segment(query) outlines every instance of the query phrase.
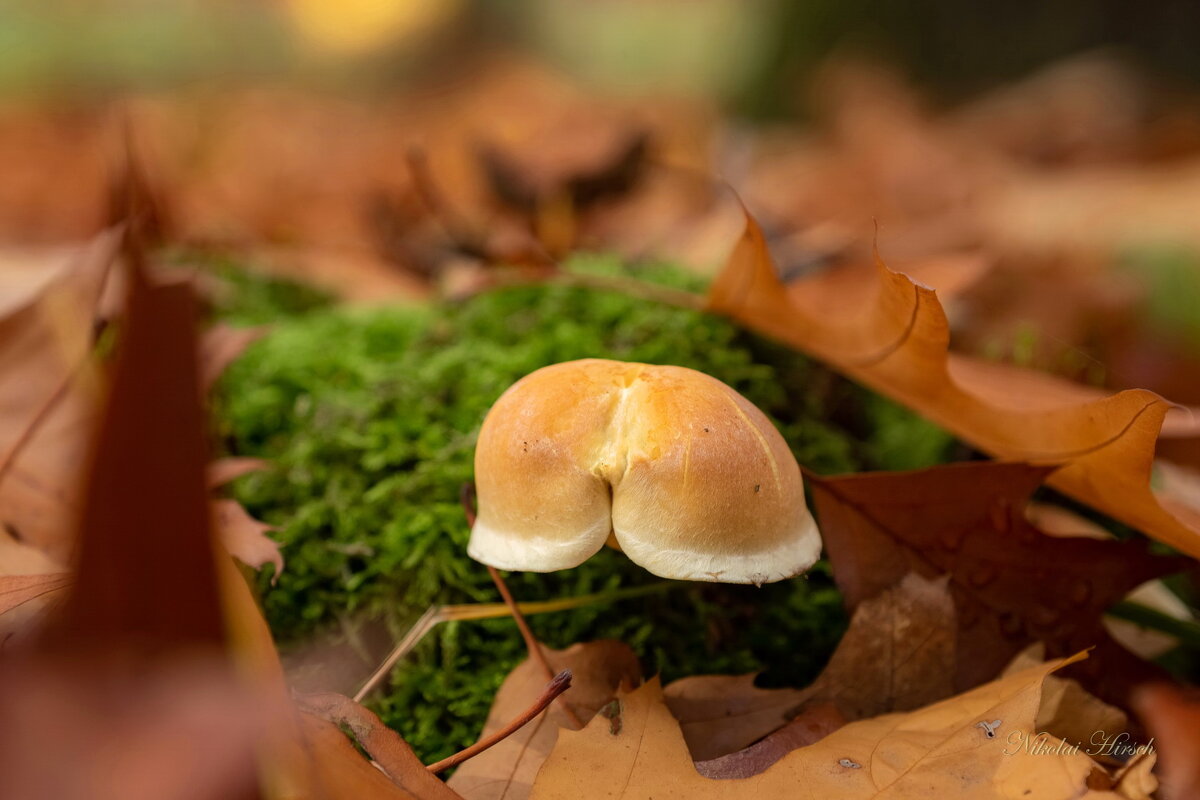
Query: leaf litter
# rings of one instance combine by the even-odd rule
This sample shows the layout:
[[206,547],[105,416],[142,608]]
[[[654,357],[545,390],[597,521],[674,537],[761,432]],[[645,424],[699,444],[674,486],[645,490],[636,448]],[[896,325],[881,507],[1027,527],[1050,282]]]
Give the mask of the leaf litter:
[[[78,775],[93,790],[104,763],[99,729],[130,743],[129,774],[146,774],[146,785],[106,783],[113,796],[173,797],[187,779],[229,796],[332,797],[718,796],[909,796],[1148,797],[1155,789],[1152,753],[1104,766],[1077,751],[1046,755],[998,748],[1037,740],[1047,747],[1129,723],[1126,715],[1083,689],[1127,704],[1129,686],[1149,669],[1106,637],[1100,614],[1137,585],[1181,566],[1133,542],[1053,541],[1024,519],[1029,494],[1043,481],[1195,557],[1200,519],[1190,506],[1149,488],[1156,440],[1196,435],[1196,422],[1154,394],[1135,390],[1114,395],[948,352],[950,326],[942,304],[986,271],[987,257],[932,255],[927,243],[971,241],[979,231],[955,212],[954,153],[937,155],[946,132],[902,102],[835,110],[843,139],[876,179],[902,163],[901,174],[933,176],[921,201],[950,221],[908,219],[908,260],[901,273],[877,263],[780,280],[754,218],[707,298],[709,306],[806,352],[930,417],[976,447],[1011,463],[959,465],[916,473],[815,478],[811,482],[838,581],[853,613],[850,627],[824,672],[806,689],[759,689],[752,676],[695,676],[665,687],[645,682],[633,653],[617,642],[588,643],[544,655],[576,673],[570,703],[592,722],[576,732],[556,707],[460,767],[447,784],[431,776],[399,736],[347,698],[308,698],[306,714],[290,704],[274,644],[245,582],[215,542],[250,566],[284,565],[263,524],[211,491],[261,464],[205,460],[195,399],[260,331],[214,328],[203,338],[197,363],[187,287],[148,286],[133,272],[130,329],[118,335],[119,358],[95,464],[132,464],[131,470],[95,469],[85,487],[71,485],[100,405],[106,365],[93,352],[109,312],[100,312],[96,276],[107,268],[116,234],[95,244],[89,264],[44,286],[34,301],[0,320],[22,345],[0,344],[0,375],[32,375],[25,358],[56,365],[5,398],[0,413],[0,512],[5,523],[0,613],[30,608],[53,595],[28,656],[49,666],[17,676],[0,696],[14,719],[76,720],[69,737],[31,720],[24,743],[0,734],[0,783],[19,798],[52,783],[47,760],[21,746],[56,741],[55,757],[77,752]],[[623,217],[595,200],[627,193],[646,170],[644,133],[620,123],[566,154],[484,147],[468,171],[493,197],[457,200],[490,236],[515,215],[518,245],[537,257],[564,252]],[[1184,796],[1196,782],[1187,769],[1189,697],[1170,686],[1134,695],[1151,733],[1163,738],[1166,788]],[[403,261],[439,263],[464,237],[429,240],[429,207],[411,219],[392,201],[375,219],[383,255]],[[122,192],[159,213],[163,237],[205,221],[195,197],[218,196],[232,188],[208,186],[169,210],[141,170],[130,169]],[[529,661],[501,686],[483,736],[500,729],[545,683]],[[109,645],[149,677],[130,687],[108,673],[58,683],[62,652],[97,665]],[[190,416],[183,448],[166,447],[161,415],[167,407]],[[284,230],[295,221],[260,199],[249,203],[260,229]],[[197,643],[218,657],[178,669],[147,654],[179,654]],[[313,213],[328,243],[350,229],[345,212]],[[361,284],[395,290],[396,282],[368,256]],[[223,745],[204,754],[202,771],[179,742],[214,738]],[[63,772],[56,797],[96,796]],[[259,124],[277,118],[269,97],[242,98],[261,107]],[[346,725],[377,763],[362,758],[336,725]],[[151,504],[136,499],[134,475],[150,488]],[[484,248],[485,262],[509,252],[496,241]],[[144,386],[175,386],[150,404]],[[133,731],[123,713],[154,724]],[[229,659],[249,668],[231,681]],[[64,570],[77,557],[80,571],[73,582]],[[103,682],[120,687],[113,705]]]

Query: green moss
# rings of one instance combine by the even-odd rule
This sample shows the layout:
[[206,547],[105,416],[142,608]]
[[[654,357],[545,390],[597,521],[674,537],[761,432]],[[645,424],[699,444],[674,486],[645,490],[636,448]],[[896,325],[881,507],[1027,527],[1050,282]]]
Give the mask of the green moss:
[[[498,600],[485,569],[464,555],[468,535],[457,493],[472,476],[473,447],[479,424],[490,405],[513,381],[544,365],[588,356],[673,364],[703,370],[736,388],[774,418],[802,464],[822,473],[842,472],[894,463],[918,465],[944,457],[950,438],[788,349],[751,336],[724,319],[611,292],[553,286],[502,289],[459,304],[425,309],[315,310],[282,322],[228,371],[218,401],[218,424],[230,453],[268,457],[274,468],[239,480],[235,495],[257,516],[277,525],[289,564],[273,589],[263,575],[264,606],[273,629],[282,642],[299,641],[345,617],[383,618],[398,634],[431,604]],[[769,682],[800,684],[814,677],[845,625],[839,597],[823,564],[806,577],[760,588],[686,583],[648,596],[531,618],[536,634],[553,647],[607,636],[623,640],[667,680],[689,674],[766,669]],[[376,709],[428,760],[443,757],[475,739],[499,682],[524,653],[511,620],[448,624],[436,630],[398,670]],[[513,573],[509,579],[515,594],[526,601],[650,584],[659,580],[607,549],[578,568],[545,575]],[[592,272],[615,271],[613,261],[592,259],[576,266]],[[680,274],[659,269],[654,276],[680,285]]]

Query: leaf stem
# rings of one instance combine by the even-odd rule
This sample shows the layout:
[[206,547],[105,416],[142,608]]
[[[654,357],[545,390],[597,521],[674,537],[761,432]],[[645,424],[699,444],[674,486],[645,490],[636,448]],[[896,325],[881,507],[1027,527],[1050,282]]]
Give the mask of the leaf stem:
[[514,733],[541,713],[557,698],[570,687],[572,676],[571,669],[565,669],[553,677],[543,692],[531,706],[502,729],[459,752],[445,759],[427,766],[428,771],[435,774],[456,766],[493,746]]

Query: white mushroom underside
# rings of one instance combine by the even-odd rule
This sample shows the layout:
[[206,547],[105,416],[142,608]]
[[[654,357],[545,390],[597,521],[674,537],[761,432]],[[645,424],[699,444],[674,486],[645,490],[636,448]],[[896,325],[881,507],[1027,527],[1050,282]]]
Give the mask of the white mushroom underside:
[[654,574],[668,579],[747,584],[761,584],[785,579],[803,573],[820,557],[821,543],[813,517],[806,515],[798,523],[796,532],[782,545],[765,552],[716,555],[689,549],[666,549],[654,543],[655,537],[652,532],[611,529],[608,519],[581,533],[552,538],[507,534],[481,523],[474,527],[468,548],[469,555],[478,561],[506,570],[550,572],[577,566],[599,551],[612,532],[628,558]]

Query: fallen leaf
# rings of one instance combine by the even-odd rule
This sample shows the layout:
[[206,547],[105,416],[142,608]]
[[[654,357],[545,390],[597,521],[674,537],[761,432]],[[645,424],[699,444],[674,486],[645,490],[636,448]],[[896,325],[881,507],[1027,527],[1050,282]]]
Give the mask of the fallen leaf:
[[[665,701],[680,725],[694,761],[708,761],[740,751],[808,710],[831,705],[842,720],[858,720],[883,713],[913,709],[955,694],[954,677],[957,656],[955,610],[944,579],[928,580],[910,573],[898,584],[861,603],[854,612],[849,627],[822,673],[805,689],[759,689],[753,685],[754,676],[694,676],[671,683],[664,690]],[[752,760],[765,769],[763,753],[752,753]]]
[[262,795],[310,800],[349,796],[371,800],[414,798],[365,761],[334,725],[299,714],[289,700],[271,635],[243,576],[212,541],[205,446],[208,430],[201,402],[195,300],[188,284],[153,285],[131,268],[115,372],[82,496],[78,569],[71,591],[23,652],[4,658],[0,697],[6,725],[0,727],[0,795],[11,797],[188,800],[204,796],[251,800]]
[[[572,727],[558,703],[554,703],[538,718],[495,746],[464,763],[448,781],[448,785],[468,800],[521,800],[528,797],[535,778],[563,729]],[[636,657],[626,645],[612,640],[577,644],[561,651],[546,649],[545,656],[553,671],[572,669],[572,686],[561,696],[582,719],[589,719],[612,699],[618,686],[635,684],[641,679],[641,670]],[[481,739],[502,728],[532,704],[545,691],[546,679],[539,665],[527,659],[509,674],[498,692],[481,735]]]
[[815,743],[844,725],[847,721],[834,704],[828,703],[810,707],[791,720],[786,725],[760,741],[740,751],[705,761],[697,761],[695,766],[698,774],[711,779],[737,779],[748,778],[761,773],[792,751]]
[[194,335],[197,307],[188,287],[151,287],[134,274],[113,383],[95,439],[83,494],[77,571],[70,592],[28,647],[6,659],[0,699],[6,722],[0,729],[0,794],[6,797],[133,798],[258,797],[256,745],[276,711],[241,684],[228,659],[204,482],[206,428],[197,383],[198,367]]
[[335,724],[308,714],[303,714],[299,726],[299,734],[302,751],[306,758],[308,783],[302,796],[322,800],[340,798],[351,798],[369,800],[424,800],[424,797],[412,794],[396,784],[382,771],[374,767],[356,751],[349,739]]
[[267,468],[269,464],[267,460],[251,457],[227,457],[214,460],[208,465],[207,476],[209,489],[216,489],[241,477]]
[[1131,683],[1153,674],[1152,667],[1116,645],[1102,628],[1100,616],[1133,588],[1153,578],[1183,568],[1185,559],[1149,555],[1143,543],[1046,536],[1029,524],[1023,513],[1030,494],[1044,479],[1049,469],[1017,463],[972,462],[903,473],[871,473],[830,478],[808,476],[818,517],[837,583],[851,609],[897,583],[910,571],[930,577],[948,573],[959,624],[955,686],[959,691],[991,679],[1022,649],[1035,640],[1045,642],[1048,656],[1057,657],[1089,647],[1096,647],[1087,669],[1070,670],[1090,691],[1108,702],[1123,703]]
[[0,576],[0,615],[39,597],[62,588],[70,583],[70,575],[66,573],[54,573],[38,575],[8,575]]
[[[1060,506],[1033,502],[1026,509],[1026,518],[1037,529],[1051,536],[1086,537],[1101,540],[1114,540],[1113,535],[1100,525]],[[1154,660],[1180,644],[1177,637],[1143,627],[1130,621],[1107,615],[1103,620],[1106,630],[1124,648],[1147,660]],[[1163,613],[1181,621],[1192,621],[1194,617],[1188,605],[1160,580],[1153,580],[1134,589],[1126,596],[1125,600]]]
[[205,391],[209,390],[227,367],[251,344],[266,334],[268,328],[264,326],[245,328],[235,328],[221,323],[206,331],[201,341],[201,361],[203,370],[201,384]]
[[[1063,740],[1091,745],[1096,734],[1117,735],[1128,730],[1128,716],[1123,710],[1102,701],[1089,693],[1074,679],[1049,674],[1043,683],[1041,704],[1036,721],[1036,730],[1047,732]],[[1021,652],[1008,666],[1002,674],[1011,674],[1043,662],[1045,647],[1038,643]]]
[[1200,795],[1200,698],[1192,691],[1165,684],[1147,686],[1140,690],[1135,699],[1137,710],[1149,732],[1154,735],[1154,743],[1162,755],[1162,795],[1167,800],[1193,800]]
[[742,749],[785,724],[791,714],[807,696],[804,691],[796,689],[762,689],[755,686],[756,673],[736,676],[713,675],[686,677],[668,684],[663,691],[665,703],[679,723],[692,758],[697,761],[711,760]]
[[[1087,793],[1089,774],[1101,769],[1083,753],[1036,754],[1032,751],[1042,678],[1071,660],[1058,660],[1006,677],[922,709],[849,723],[812,745],[794,750],[760,775],[736,781],[706,779],[694,769],[679,727],[664,703],[657,679],[617,698],[618,710],[608,718],[596,718],[581,732],[563,732],[538,777],[531,796],[537,800],[594,796],[601,791],[611,798],[690,798],[770,797],[845,798],[870,797],[1075,798]],[[1042,738],[1045,747],[1057,747],[1054,739]]]
[[[297,702],[307,715],[316,716],[331,723],[349,728],[355,738],[382,771],[402,789],[416,796],[430,800],[453,800],[460,796],[428,770],[400,735],[386,726],[376,715],[349,698],[339,694],[323,693],[300,696]],[[311,729],[314,723],[305,723]]]
[[227,499],[212,500],[212,506],[220,542],[228,552],[244,564],[257,570],[269,563],[274,566],[272,583],[284,569],[284,560],[278,544],[266,535],[274,527],[251,517],[242,505],[236,501]]
[[971,444],[999,458],[1062,466],[1046,479],[1049,484],[1182,551],[1200,558],[1200,513],[1162,506],[1149,485],[1155,443],[1171,404],[1150,392],[1131,390],[1090,402],[1071,401],[1077,392],[1045,376],[1020,382],[1020,394],[1011,387],[1021,371],[949,353],[949,325],[935,291],[876,261],[876,294],[871,304],[854,303],[801,281],[787,286],[778,278],[760,226],[747,214],[745,231],[708,294],[707,307],[812,355],[879,392],[908,405]]
[[0,400],[0,520],[13,537],[42,550],[54,560],[64,565],[70,557],[69,539],[63,534],[75,522],[78,465],[85,459],[88,435],[94,420],[99,380],[89,359],[93,341],[96,310],[121,234],[110,230],[74,256],[76,261],[27,303],[0,319],[0,373],[5,379],[5,389]]

